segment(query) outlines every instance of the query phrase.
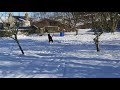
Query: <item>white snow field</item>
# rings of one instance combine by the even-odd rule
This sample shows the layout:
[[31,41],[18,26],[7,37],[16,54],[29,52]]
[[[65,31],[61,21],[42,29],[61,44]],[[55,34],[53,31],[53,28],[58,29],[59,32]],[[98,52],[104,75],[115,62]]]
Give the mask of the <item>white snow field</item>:
[[26,55],[22,55],[15,41],[9,38],[0,38],[0,78],[120,78],[120,32],[115,32],[114,34],[108,33],[104,33],[104,34],[100,36],[100,47],[101,51],[97,53],[96,48],[93,39],[95,37],[92,32],[87,31],[91,29],[80,29],[79,31],[79,35],[75,36],[75,32],[66,32],[64,37],[59,37],[59,33],[53,34],[53,38],[54,42],[50,44],[48,43],[48,39],[47,34],[42,36],[33,35],[29,36],[22,35],[18,35],[18,38],[23,49]]

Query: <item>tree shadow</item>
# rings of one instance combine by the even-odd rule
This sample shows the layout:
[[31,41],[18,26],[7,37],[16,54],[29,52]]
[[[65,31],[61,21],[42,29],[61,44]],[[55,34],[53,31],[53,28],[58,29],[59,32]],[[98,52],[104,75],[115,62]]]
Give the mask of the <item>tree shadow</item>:
[[[6,53],[1,52],[0,58],[5,59],[7,60],[5,61],[12,61],[17,64],[16,65],[15,64],[0,66],[0,70],[3,71],[10,71],[6,73],[6,75],[12,73],[16,72],[16,71],[24,73],[27,75],[31,75],[46,74],[51,75],[49,74],[54,74],[54,75],[58,74],[58,78],[66,77],[69,78],[115,78],[120,77],[120,71],[119,73],[120,67],[120,60],[115,60],[99,58],[95,58],[91,57],[87,58],[79,56],[66,55],[66,54],[71,52],[75,54],[76,53],[81,53],[78,51],[82,50],[86,50],[82,52],[88,53],[86,52],[90,51],[92,53],[91,49],[92,51],[93,49],[95,53],[96,48],[95,48],[94,44],[88,44],[86,45],[82,43],[83,44],[78,44],[62,43],[58,41],[55,42],[57,43],[49,44],[48,41],[38,41],[27,39],[25,40],[20,40],[21,46],[22,46],[24,51],[26,52],[29,51],[28,53],[31,51],[36,51],[34,52],[30,52],[35,54],[31,55],[33,54],[29,55],[29,54],[22,56],[24,55],[14,53],[10,54]],[[101,49],[102,48],[106,50],[113,50],[114,47],[114,50],[120,50],[119,45],[101,45]],[[14,42],[7,40],[6,39],[5,43],[12,45]],[[8,46],[1,43],[1,47],[7,48]],[[18,48],[14,47],[13,50],[18,50]],[[39,52],[39,51],[43,51],[44,52]],[[8,43],[6,42],[9,41]],[[97,55],[99,55],[98,53]],[[1,61],[3,61],[2,59]],[[16,63],[20,63],[18,64]],[[24,43],[25,42],[27,43]]]
[[[51,58],[47,58],[45,57],[47,54],[43,57],[39,59],[44,59],[40,62],[41,61],[35,61],[31,63],[28,64],[26,68],[24,68],[23,72],[29,74],[35,74],[33,75],[40,74],[59,74],[58,78],[64,78],[62,77],[69,78],[116,78],[120,77],[120,71],[119,73],[120,68],[117,64],[118,63],[117,61],[116,64],[114,64],[110,63],[113,62],[115,62],[114,60],[110,60],[100,59],[100,60],[96,58],[85,58],[69,57],[52,57],[51,55]],[[91,60],[96,61],[101,61],[101,62],[97,64],[85,63],[84,64],[84,60],[89,61],[87,62],[91,62]],[[107,64],[111,64],[112,65],[104,65],[104,61],[106,61]],[[113,66],[116,65],[118,67]],[[75,62],[73,61],[76,60]],[[79,62],[80,61],[82,62]]]

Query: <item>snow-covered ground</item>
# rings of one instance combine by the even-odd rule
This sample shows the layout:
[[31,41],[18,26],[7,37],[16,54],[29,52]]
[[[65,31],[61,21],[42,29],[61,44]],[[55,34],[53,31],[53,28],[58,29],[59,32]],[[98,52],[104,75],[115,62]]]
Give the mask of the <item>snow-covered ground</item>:
[[75,32],[73,32],[65,33],[65,37],[60,37],[59,34],[53,34],[53,37],[54,43],[49,44],[47,35],[41,36],[34,36],[36,35],[29,36],[19,35],[18,38],[23,49],[26,55],[22,55],[15,41],[9,38],[0,38],[0,78],[120,78],[120,32],[115,32],[114,34],[108,33],[104,33],[100,38],[100,46],[101,50],[100,52],[96,52],[95,43],[94,45],[93,38],[95,37],[92,32],[86,32],[90,29],[80,29],[79,31],[79,35],[75,36]]

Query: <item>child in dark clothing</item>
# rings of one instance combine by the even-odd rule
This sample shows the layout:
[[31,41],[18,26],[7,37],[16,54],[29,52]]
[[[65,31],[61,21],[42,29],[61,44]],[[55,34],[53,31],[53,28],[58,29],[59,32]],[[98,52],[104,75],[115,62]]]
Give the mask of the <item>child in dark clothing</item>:
[[53,44],[53,42],[52,35],[51,37],[49,33],[48,35],[49,43],[52,42]]

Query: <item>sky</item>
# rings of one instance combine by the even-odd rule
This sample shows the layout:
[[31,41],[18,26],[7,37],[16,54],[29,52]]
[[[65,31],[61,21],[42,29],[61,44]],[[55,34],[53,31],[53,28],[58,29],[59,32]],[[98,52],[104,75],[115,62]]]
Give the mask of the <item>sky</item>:
[[[32,12],[0,12],[0,16],[2,14],[6,15],[4,14],[9,15],[7,14],[12,13],[14,15],[19,15],[23,16],[25,13],[29,13],[30,16]],[[53,15],[53,12],[47,12],[46,16],[47,15]]]
[[[0,17],[1,17],[3,21],[5,21],[9,14],[10,13],[11,13],[15,16],[24,16],[26,14],[24,13],[28,13],[30,17],[33,16],[32,12],[4,12],[0,12]],[[41,18],[48,17],[54,15],[53,12],[47,12],[46,14],[41,16]],[[0,21],[1,23],[1,19]]]
[[[23,16],[26,12],[4,12],[0,12],[0,16],[1,14],[5,15],[9,15],[7,14],[12,13],[14,15],[19,15]],[[31,13],[29,12],[27,12],[27,13]]]
[[[28,16],[33,16],[32,12],[4,12],[0,12],[0,16],[5,17],[3,16],[8,16],[9,14],[10,13],[14,14],[12,15],[20,16],[24,16],[26,14],[24,13],[28,13],[30,15]],[[41,16],[41,17],[48,16],[52,16],[53,14],[53,12],[47,12],[46,14]]]
[[[6,18],[9,14],[10,13],[14,14],[12,15],[16,15],[19,16],[17,15],[24,16],[26,12],[5,12],[0,12],[0,18],[1,16],[0,23],[2,22],[1,19],[4,21],[6,20]],[[28,13],[29,13],[31,12],[27,12]],[[31,14],[28,15],[30,16]],[[6,16],[6,17],[5,18],[5,16]]]

